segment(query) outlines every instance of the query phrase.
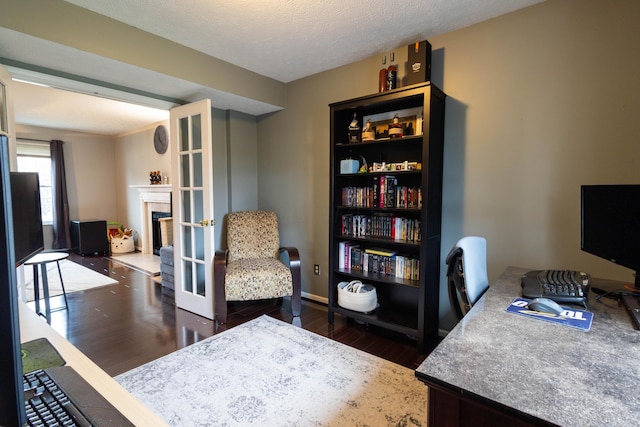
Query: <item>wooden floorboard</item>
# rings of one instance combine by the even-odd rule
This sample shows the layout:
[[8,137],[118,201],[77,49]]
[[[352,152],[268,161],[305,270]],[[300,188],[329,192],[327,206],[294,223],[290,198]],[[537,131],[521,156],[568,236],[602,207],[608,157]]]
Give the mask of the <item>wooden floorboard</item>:
[[[114,376],[201,340],[265,314],[284,321],[293,322],[288,300],[230,303],[227,324],[221,326],[212,321],[175,307],[172,296],[147,274],[112,261],[107,257],[82,257],[72,253],[68,259],[116,279],[119,283],[68,294],[69,309],[53,312],[51,326],[65,337],[110,375]],[[305,329],[412,369],[416,368],[427,355],[417,353],[416,340],[381,329],[360,324],[336,314],[333,326],[329,324],[326,305],[304,300],[299,323]],[[52,306],[62,305],[64,300],[61,296],[52,298]]]

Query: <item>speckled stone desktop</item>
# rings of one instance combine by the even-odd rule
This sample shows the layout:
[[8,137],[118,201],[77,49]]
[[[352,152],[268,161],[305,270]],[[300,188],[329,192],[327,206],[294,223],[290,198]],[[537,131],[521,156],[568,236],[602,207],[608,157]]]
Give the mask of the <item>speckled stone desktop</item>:
[[491,286],[485,295],[416,370],[416,376],[427,384],[436,383],[458,393],[473,394],[540,419],[563,426],[577,426],[634,425],[640,421],[640,331],[634,329],[626,312],[613,299],[602,299],[603,303],[596,302],[592,292],[589,296],[589,310],[595,314],[591,330],[587,332],[505,312],[506,308],[516,296],[520,296],[520,276],[530,269],[510,267]]

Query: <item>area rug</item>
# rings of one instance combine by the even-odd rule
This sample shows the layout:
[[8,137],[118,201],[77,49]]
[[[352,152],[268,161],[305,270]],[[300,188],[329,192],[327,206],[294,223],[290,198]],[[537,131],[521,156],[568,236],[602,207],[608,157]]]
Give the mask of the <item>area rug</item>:
[[[69,260],[60,260],[60,267],[65,289],[67,295],[74,292],[112,284],[117,284],[118,282],[110,277],[102,274]],[[47,263],[47,274],[50,297],[62,295],[62,288],[56,262]],[[23,266],[26,286],[26,297],[27,301],[34,301],[33,266]],[[43,298],[42,285],[42,278],[39,276],[40,292],[40,298]],[[40,272],[40,266],[38,266],[38,272]]]
[[264,315],[256,319],[218,334],[115,377],[116,381],[172,426],[421,426],[426,425],[427,388],[415,378],[414,371],[278,320]]

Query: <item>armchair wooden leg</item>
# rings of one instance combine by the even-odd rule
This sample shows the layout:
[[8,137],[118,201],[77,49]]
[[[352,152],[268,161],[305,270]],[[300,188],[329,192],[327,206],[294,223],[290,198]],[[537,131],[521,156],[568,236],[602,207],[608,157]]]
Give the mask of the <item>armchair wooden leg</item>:
[[216,251],[214,259],[214,319],[221,324],[225,324],[227,319],[227,306],[225,286],[226,264],[226,252]]
[[291,308],[293,316],[296,317],[300,316],[301,310],[301,292],[299,288],[297,292],[294,289],[294,293],[291,298]]
[[214,317],[217,322],[221,324],[225,324],[226,323],[227,315],[227,305],[226,301],[223,301],[224,304],[218,304],[219,302],[220,301],[216,300],[215,308]]
[[294,248],[288,248],[289,255],[290,259],[290,268],[292,275],[293,289],[293,293],[291,299],[291,308],[293,316],[296,317],[300,316],[301,310],[301,275],[300,260],[298,251]]

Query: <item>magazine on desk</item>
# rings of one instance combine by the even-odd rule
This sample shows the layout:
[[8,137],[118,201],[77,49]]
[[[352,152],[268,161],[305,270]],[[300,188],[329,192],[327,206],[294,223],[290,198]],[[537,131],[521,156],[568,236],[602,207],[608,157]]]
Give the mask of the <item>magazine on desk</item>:
[[506,309],[507,312],[528,317],[533,319],[545,321],[585,331],[589,331],[593,320],[593,313],[575,308],[571,307],[563,306],[564,310],[561,315],[547,313],[543,313],[531,310],[527,306],[530,300],[526,298],[516,297]]

